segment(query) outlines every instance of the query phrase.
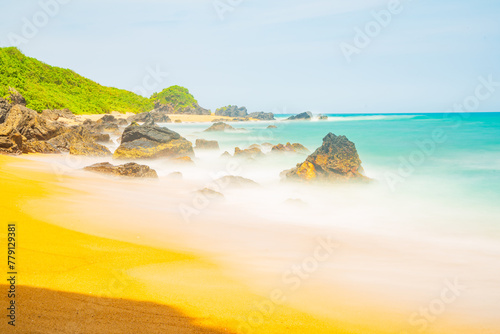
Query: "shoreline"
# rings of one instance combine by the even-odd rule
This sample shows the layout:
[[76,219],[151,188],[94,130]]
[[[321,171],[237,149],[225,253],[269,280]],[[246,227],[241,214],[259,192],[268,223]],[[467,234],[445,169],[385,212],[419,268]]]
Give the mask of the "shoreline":
[[[173,124],[177,121],[181,121],[183,123],[211,123],[215,120],[220,120],[226,122],[233,122],[234,117],[221,116],[213,115],[202,115],[180,114],[166,114],[172,121]],[[131,113],[126,113],[112,112],[108,114],[74,114],[77,120],[83,121],[87,119],[94,121],[96,121],[101,118],[105,115],[112,115],[119,119],[126,119],[137,114]],[[260,120],[254,119],[250,119],[250,121],[258,121]],[[64,119],[65,122],[71,121],[71,120]],[[72,125],[72,122],[68,123]],[[76,122],[73,123],[77,124]]]
[[[185,227],[177,223],[164,225],[176,217],[162,213],[138,210],[143,205],[138,197],[135,211],[128,210],[131,205],[123,207],[123,198],[114,195],[128,191],[124,198],[145,189],[164,189],[162,184],[102,177],[95,177],[91,174],[53,172],[49,163],[35,161],[19,157],[0,156],[0,166],[5,175],[0,180],[3,190],[3,202],[8,210],[7,220],[20,221],[20,236],[29,249],[20,254],[24,260],[23,286],[74,293],[88,296],[146,302],[169,306],[185,315],[194,325],[223,330],[246,333],[240,326],[254,324],[249,316],[264,315],[263,325],[251,326],[251,333],[387,333],[396,328],[407,328],[406,317],[417,309],[419,304],[398,309],[398,302],[390,297],[397,291],[370,291],[348,278],[348,272],[334,274],[335,285],[323,280],[329,272],[322,272],[298,291],[288,295],[290,303],[275,308],[271,317],[259,310],[269,300],[279,278],[251,273],[242,265],[232,266],[217,260],[226,256],[228,249],[213,246],[216,239],[202,248],[195,246],[210,237],[209,229],[222,230],[234,237],[241,232],[247,241],[255,240],[254,226],[242,228],[241,224],[214,226],[217,217],[208,215],[201,221]],[[355,269],[358,264],[355,258],[367,256],[366,250],[383,242],[387,250],[377,253],[384,256],[396,243],[380,235],[373,245],[368,236],[353,235],[349,230],[338,230],[340,240],[348,242],[341,253],[350,254],[348,258],[342,260],[336,255],[333,263],[349,270]],[[283,252],[304,251],[309,254],[302,235],[309,230],[281,231],[270,226],[265,229],[269,235],[286,234]],[[443,321],[429,333],[476,333],[478,328],[460,320],[456,315]],[[271,265],[264,252],[238,254],[243,259],[253,253],[255,264],[265,267]],[[158,234],[152,225],[144,225],[145,230],[140,230],[141,222],[155,222],[164,232]],[[272,237],[260,242],[279,247]],[[417,250],[424,245],[417,243],[407,248]],[[404,258],[404,254],[387,258]],[[182,189],[190,185],[181,183]],[[480,333],[495,333],[485,330]]]
[[[240,314],[251,314],[254,310],[254,304],[262,299],[248,290],[246,286],[226,276],[220,268],[201,257],[179,252],[108,239],[71,230],[51,224],[51,209],[36,204],[40,198],[71,198],[76,192],[63,186],[73,177],[46,173],[43,164],[16,157],[0,156],[2,196],[2,209],[5,221],[15,221],[18,225],[19,238],[24,246],[19,248],[17,256],[23,259],[19,285],[20,289],[31,289],[56,290],[61,293],[74,293],[96,298],[108,298],[153,303],[170,307],[181,312],[192,324],[206,328],[207,333],[213,328],[226,332],[236,333],[241,323]],[[282,333],[284,329],[293,326],[288,333],[320,333],[327,329],[341,329],[333,321],[316,317],[289,307],[282,307],[274,316],[251,333]],[[58,324],[58,315],[47,311],[44,306],[47,301],[34,295],[29,297],[39,317],[53,324]],[[35,317],[35,314],[24,314],[18,321],[17,331],[22,332],[23,319]],[[154,311],[157,306],[153,305],[146,312],[145,317],[154,317]],[[113,306],[109,306],[102,312],[113,312]],[[179,321],[174,316],[163,321]],[[114,332],[112,328],[100,328],[106,332]],[[64,309],[73,310],[66,303]],[[34,204],[24,209],[26,203]],[[23,314],[22,305],[18,314]],[[139,271],[142,279],[137,278]],[[2,238],[7,234],[2,231]]]

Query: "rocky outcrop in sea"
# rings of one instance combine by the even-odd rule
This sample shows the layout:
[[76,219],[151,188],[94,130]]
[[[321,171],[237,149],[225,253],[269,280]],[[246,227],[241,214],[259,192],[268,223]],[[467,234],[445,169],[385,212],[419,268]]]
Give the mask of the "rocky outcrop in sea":
[[114,175],[121,176],[143,178],[158,178],[156,171],[148,166],[135,163],[129,163],[121,165],[115,166],[108,162],[100,163],[85,167],[84,170],[98,173]]
[[351,180],[366,181],[370,179],[363,175],[363,169],[361,166],[361,162],[354,143],[350,141],[344,136],[337,136],[330,132],[323,140],[323,144],[302,163],[299,163],[295,168],[282,172],[281,176],[287,180],[312,181],[334,181],[334,182]]
[[286,120],[311,120],[312,118],[312,113],[310,112],[305,112],[292,116],[291,116]]

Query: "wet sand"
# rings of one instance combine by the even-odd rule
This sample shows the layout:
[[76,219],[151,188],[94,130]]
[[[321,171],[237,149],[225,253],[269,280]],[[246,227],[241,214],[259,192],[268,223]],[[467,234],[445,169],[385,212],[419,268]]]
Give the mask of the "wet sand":
[[[216,202],[190,222],[183,221],[178,210],[179,203],[190,203],[200,184],[194,180],[128,180],[83,172],[76,167],[66,170],[53,169],[50,163],[28,160],[24,157],[0,157],[1,210],[5,222],[17,221],[19,234],[20,284],[25,287],[72,293],[93,298],[145,302],[146,314],[154,316],[158,305],[174,309],[171,320],[165,310],[166,323],[171,324],[181,313],[182,325],[192,324],[194,333],[201,328],[241,333],[497,333],[499,326],[495,318],[496,285],[495,268],[487,269],[497,256],[498,247],[488,244],[464,244],[451,240],[427,240],[405,234],[393,235],[364,229],[359,232],[348,225],[324,228],[277,223],[275,219],[304,214],[290,207],[270,207],[264,216],[253,210],[242,217],[242,206],[263,190],[234,190],[232,206]],[[285,281],[281,275],[298,263],[303,266],[318,249],[318,236],[333,236],[341,246],[299,281],[296,289],[297,276],[289,276]],[[35,320],[47,301],[38,292],[29,303],[35,306],[24,313]],[[421,314],[412,318],[421,308],[436,308],[425,323]],[[283,302],[269,303],[276,289],[284,291]],[[460,293],[454,294],[447,286],[459,278]],[[114,314],[114,306],[106,302],[101,314]],[[56,324],[60,315],[48,311],[45,315]],[[115,329],[113,322],[102,322],[111,331]],[[70,305],[65,305],[69,312],[81,312]],[[353,213],[349,213],[350,219],[362,219]],[[133,318],[125,317],[122,321],[126,323]],[[318,213],[326,218],[329,212]]]
[[[53,207],[43,205],[42,198],[49,198],[53,201],[69,200],[80,193],[63,185],[73,181],[71,176],[48,173],[46,165],[16,157],[0,156],[0,186],[2,190],[0,204],[3,226],[10,222],[16,222],[18,246],[16,256],[19,276],[18,291],[23,293],[17,312],[17,333],[121,333],[140,332],[132,329],[141,327],[140,317],[130,316],[130,308],[140,309],[151,333],[159,332],[169,325],[172,330],[163,333],[213,333],[212,328],[224,332],[273,333],[348,333],[330,319],[314,316],[284,305],[263,323],[241,326],[248,322],[247,317],[255,311],[255,304],[263,299],[252,293],[247,286],[231,278],[219,267],[202,256],[109,239],[74,231],[51,224],[51,219],[56,213]],[[4,320],[0,325],[0,333],[13,332]],[[67,223],[79,224],[78,212],[73,214]],[[92,312],[97,312],[98,326],[92,322]],[[99,304],[99,308],[92,310],[84,305]],[[87,202],[87,211],[92,211],[92,202]],[[0,235],[4,241],[6,237],[6,227]],[[4,293],[2,305],[6,305],[7,299]],[[172,233],[172,241],[177,237]],[[67,319],[77,320],[68,323]]]

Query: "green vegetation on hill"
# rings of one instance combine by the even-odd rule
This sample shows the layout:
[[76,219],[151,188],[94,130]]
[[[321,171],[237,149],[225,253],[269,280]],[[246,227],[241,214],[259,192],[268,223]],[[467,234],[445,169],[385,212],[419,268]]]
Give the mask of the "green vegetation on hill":
[[27,102],[27,107],[40,112],[45,109],[61,109],[68,108],[75,114],[87,113],[100,114],[112,111],[127,112],[137,112],[149,111],[153,109],[153,102],[149,99],[128,91],[115,88],[102,86],[97,83],[85,78],[70,70],[51,66],[22,54],[17,48],[16,47],[0,48],[0,97],[8,97],[9,87],[13,87],[23,95]]
[[168,104],[172,106],[174,110],[180,110],[186,108],[197,108],[198,104],[197,100],[192,96],[186,88],[179,86],[172,86],[161,91],[163,92],[153,94],[151,98],[155,104],[158,103],[164,105]]

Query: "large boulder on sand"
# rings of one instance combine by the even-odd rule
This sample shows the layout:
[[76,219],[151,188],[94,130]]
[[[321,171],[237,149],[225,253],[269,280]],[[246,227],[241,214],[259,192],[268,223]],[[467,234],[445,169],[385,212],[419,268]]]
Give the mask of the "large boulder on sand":
[[223,122],[219,122],[215,123],[204,131],[205,132],[213,132],[231,130],[236,130],[232,126],[227,124]]
[[288,180],[315,181],[339,181],[356,180],[367,181],[370,179],[362,174],[363,170],[361,166],[361,161],[359,157],[354,143],[350,141],[344,136],[339,136],[329,133],[323,140],[323,144],[312,154],[307,157],[306,161],[298,165],[293,169],[282,172],[281,176]]
[[121,144],[115,152],[114,155],[115,158],[136,158],[143,159],[169,157],[193,156],[194,154],[192,143],[182,137],[177,133],[164,127],[157,126],[153,122],[141,126],[136,123],[133,123],[125,129],[121,139]]
[[73,155],[98,156],[107,156],[112,154],[105,146],[97,144],[92,133],[82,126],[74,126],[65,128],[63,133],[58,136],[51,139],[47,142],[59,150],[64,152],[68,152]]
[[304,112],[287,118],[287,120],[311,120],[312,118],[312,113],[310,112]]
[[89,171],[106,174],[131,177],[150,178],[158,178],[156,171],[152,169],[148,166],[135,163],[129,163],[122,165],[115,166],[107,162],[102,163],[98,163],[84,168],[84,170]]
[[47,140],[56,136],[62,131],[63,127],[61,124],[51,121],[42,116],[35,111],[18,104],[13,106],[5,117],[5,121],[0,126],[0,136],[8,136],[14,133],[18,133],[25,137],[26,139]]
[[53,122],[40,115],[35,111],[27,108],[21,104],[13,105],[2,99],[0,102],[0,117],[2,122],[0,124],[0,153],[15,154],[21,154],[23,151],[23,143],[30,140],[37,141],[43,141],[54,137],[62,132],[63,126],[57,122]]

